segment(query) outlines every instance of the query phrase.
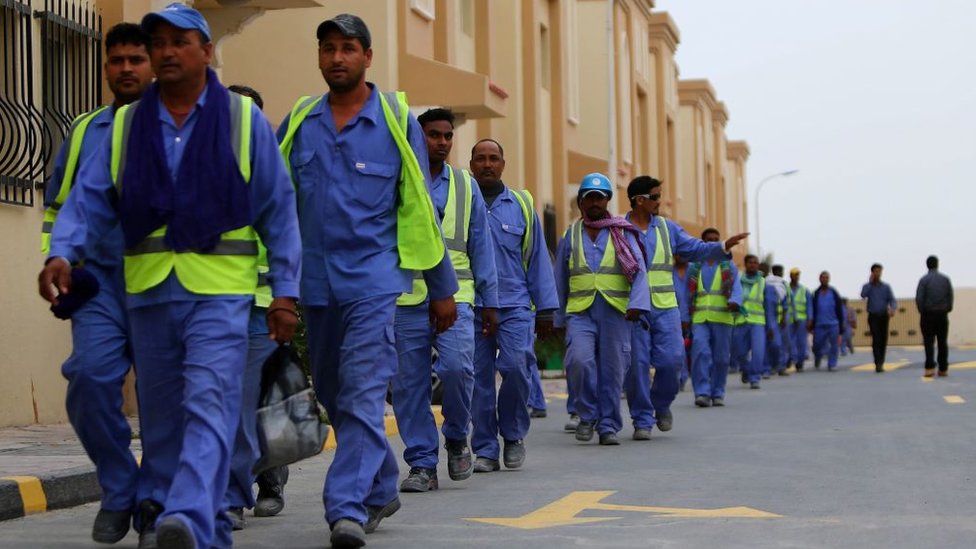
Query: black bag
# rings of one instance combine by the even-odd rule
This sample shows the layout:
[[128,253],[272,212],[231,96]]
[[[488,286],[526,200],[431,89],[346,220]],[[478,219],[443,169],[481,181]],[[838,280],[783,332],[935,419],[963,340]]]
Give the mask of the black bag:
[[321,453],[330,428],[321,421],[315,395],[301,366],[299,357],[291,345],[280,345],[263,365],[260,400],[257,412],[257,430],[261,456],[252,471],[257,474],[269,469],[290,464]]

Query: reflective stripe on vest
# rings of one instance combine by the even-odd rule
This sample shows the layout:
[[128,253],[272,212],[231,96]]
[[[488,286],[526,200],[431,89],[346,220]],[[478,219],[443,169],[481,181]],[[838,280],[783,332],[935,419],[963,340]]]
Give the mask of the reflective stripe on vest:
[[509,189],[521,207],[526,223],[526,229],[522,241],[522,258],[523,268],[527,273],[529,258],[531,257],[533,237],[532,231],[534,226],[534,201],[532,195],[526,190]]
[[255,306],[265,308],[270,307],[273,297],[268,274],[270,269],[269,268],[267,257],[267,249],[259,239],[258,242],[258,256],[257,279],[257,286],[255,290]]
[[[752,285],[749,292],[744,292],[743,303],[743,309],[745,313],[735,316],[735,325],[749,324],[762,325],[766,325],[764,303],[765,281],[762,277],[758,277],[758,281]],[[745,286],[740,277],[740,283],[744,289]]]
[[[448,193],[442,225],[450,259],[455,270],[459,285],[459,290],[454,296],[456,302],[474,305],[475,283],[467,250],[473,194],[473,189],[470,174],[465,170],[445,164],[448,174]],[[397,300],[398,306],[417,306],[427,299],[428,290],[421,271],[414,271],[412,292],[402,294]],[[458,181],[461,181],[462,193],[457,193]]]
[[44,212],[41,235],[41,252],[47,254],[50,250],[51,233],[59,211],[65,202],[72,187],[77,170],[85,135],[90,124],[96,117],[110,107],[102,106],[95,110],[78,116],[73,123],[66,140],[68,149],[62,178],[58,194],[52,203]]
[[794,296],[795,318],[796,322],[808,320],[807,307],[807,290],[802,286],[798,286],[796,294]]
[[728,301],[722,293],[722,268],[718,266],[715,270],[710,288],[706,291],[701,274],[698,278],[698,287],[692,323],[698,324],[709,322],[729,325],[733,325],[733,316],[727,307]]
[[[181,284],[190,292],[203,295],[254,294],[257,283],[257,262],[259,247],[257,235],[250,225],[222,233],[220,240],[213,249],[206,252],[195,251],[175,252],[165,244],[166,227],[162,226],[154,231],[140,243],[124,252],[125,259],[124,266],[127,293],[141,293],[158,285],[174,270]],[[230,92],[230,144],[245,183],[249,183],[251,174],[250,148],[252,113],[252,99]],[[111,174],[118,194],[124,193],[123,180],[128,154],[129,135],[134,114],[139,102],[121,108],[116,112],[112,135]]]
[[655,309],[669,309],[678,307],[673,278],[673,258],[667,221],[663,216],[658,216],[655,229],[656,235],[656,244],[648,274],[648,281],[652,304]]
[[[404,91],[379,93],[379,98],[387,126],[400,154],[402,166],[398,184],[399,200],[397,208],[397,244],[400,267],[409,270],[427,270],[433,268],[442,260],[445,249],[436,214],[421,167],[407,139],[409,108]],[[292,108],[285,135],[279,145],[287,170],[291,174],[290,156],[294,143],[295,136],[303,121],[314,107],[321,102],[323,96],[313,97],[300,97]]]
[[583,242],[583,221],[577,221],[569,229],[571,248],[569,260],[569,291],[566,308],[566,313],[577,313],[587,310],[593,303],[598,291],[610,305],[623,314],[627,312],[631,290],[631,284],[623,273],[617,260],[613,240],[608,234],[606,247],[599,267],[595,274],[586,261]]

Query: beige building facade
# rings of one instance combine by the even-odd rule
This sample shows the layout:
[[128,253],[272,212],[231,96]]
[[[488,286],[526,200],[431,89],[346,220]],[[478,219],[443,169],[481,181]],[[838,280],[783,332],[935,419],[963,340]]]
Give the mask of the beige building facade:
[[[404,89],[416,114],[432,106],[452,107],[459,120],[450,162],[466,167],[475,141],[490,136],[505,146],[505,183],[532,191],[551,246],[578,214],[574,200],[579,181],[590,172],[606,172],[617,187],[611,209],[620,215],[629,209],[625,187],[634,176],[648,174],[664,181],[664,212],[678,221],[694,236],[706,226],[716,226],[726,235],[746,230],[746,169],[749,151],[745,141],[727,141],[724,128],[730,113],[706,80],[681,81],[675,57],[681,40],[678,25],[667,13],[655,11],[654,0],[196,0],[190,3],[205,13],[217,43],[214,64],[225,84],[248,84],[263,93],[267,117],[277,126],[298,97],[323,93],[327,89],[317,65],[316,27],[321,21],[341,12],[357,13],[369,24],[373,39],[373,62],[367,77],[384,90]],[[0,205],[0,230],[11,239],[6,254],[13,262],[3,269],[0,328],[5,337],[0,345],[0,426],[63,421],[64,382],[58,368],[70,351],[69,324],[53,320],[33,288],[42,259],[37,244],[42,211],[39,191],[31,208]],[[104,30],[120,20],[138,21],[147,11],[165,6],[166,0],[95,0]]]

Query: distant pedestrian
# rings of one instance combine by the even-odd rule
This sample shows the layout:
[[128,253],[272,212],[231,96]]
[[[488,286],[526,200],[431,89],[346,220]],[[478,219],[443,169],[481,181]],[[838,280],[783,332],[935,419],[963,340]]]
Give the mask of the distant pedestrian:
[[916,293],[916,302],[921,318],[920,322],[925,352],[925,376],[930,377],[934,376],[936,363],[933,359],[934,343],[938,340],[938,376],[943,377],[947,376],[948,360],[947,334],[948,330],[948,314],[953,308],[953,289],[950,279],[938,271],[938,257],[929,255],[926,262],[928,273],[920,279]]
[[808,323],[808,330],[813,332],[814,368],[819,369],[824,353],[828,356],[828,371],[835,371],[837,364],[839,331],[844,320],[841,299],[837,291],[829,285],[830,275],[826,270],[819,275],[820,286],[813,294],[809,310],[810,316]]
[[790,290],[792,294],[794,306],[794,318],[792,350],[792,359],[796,372],[802,372],[804,362],[807,357],[808,341],[808,334],[806,327],[808,316],[808,303],[811,298],[810,291],[799,283],[801,272],[799,268],[794,267],[790,271]]
[[881,281],[881,277],[883,268],[880,264],[876,263],[871,266],[870,280],[862,288],[861,297],[866,299],[869,326],[872,337],[872,346],[875,366],[877,374],[883,372],[888,336],[889,319],[894,316],[897,306],[892,289],[888,284]]
[[856,313],[850,305],[848,298],[841,298],[845,320],[841,330],[841,348],[840,353],[842,357],[848,354],[853,354],[854,351],[852,341],[853,333],[856,328]]

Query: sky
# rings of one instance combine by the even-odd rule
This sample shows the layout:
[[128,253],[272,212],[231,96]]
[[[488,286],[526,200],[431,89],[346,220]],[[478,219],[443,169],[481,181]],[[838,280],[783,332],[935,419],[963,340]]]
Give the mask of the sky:
[[[777,263],[802,269],[801,282],[812,288],[822,270],[831,271],[831,283],[844,295],[857,298],[873,263],[881,263],[897,298],[914,297],[918,279],[926,273],[925,258],[933,253],[940,258],[940,270],[951,278],[956,288],[976,286],[976,61],[976,0],[930,0],[924,3],[901,0],[657,0],[655,10],[669,12],[679,28],[681,38],[676,57],[682,79],[708,78],[729,109],[728,138],[746,140],[752,150],[748,163],[750,250],[756,252],[758,230],[763,252],[772,252]],[[755,221],[757,184],[767,176],[796,169],[796,175],[771,179],[761,190],[759,228]]]

